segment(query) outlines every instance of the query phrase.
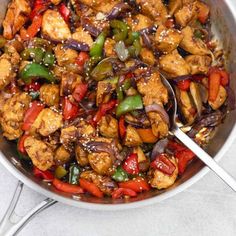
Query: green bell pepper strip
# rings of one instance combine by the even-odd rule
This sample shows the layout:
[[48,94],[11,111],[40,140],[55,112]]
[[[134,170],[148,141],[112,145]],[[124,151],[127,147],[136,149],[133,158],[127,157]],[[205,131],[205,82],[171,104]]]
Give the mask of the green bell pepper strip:
[[85,66],[85,75],[89,77],[92,70],[93,70],[94,66],[96,66],[99,62],[100,60],[101,62],[102,57],[98,56],[93,56],[95,57],[92,57],[86,62],[84,68]]
[[116,116],[119,117],[124,114],[125,114],[134,110],[141,109],[143,109],[143,105],[141,96],[139,95],[133,95],[135,96],[130,96],[125,98],[117,107],[116,112]]
[[56,82],[56,80],[52,73],[44,66],[33,62],[26,65],[20,73],[20,77],[24,82],[29,83],[31,82],[31,78],[36,77],[44,78],[45,79],[49,82],[52,83]]
[[69,183],[72,184],[78,184],[79,174],[80,176],[81,171],[78,165],[74,164],[70,166],[69,171]]
[[27,48],[23,51],[21,53],[21,58],[24,60],[28,60],[33,59],[34,62],[39,63],[41,62],[44,56],[45,52],[42,48],[35,47],[37,48]]
[[140,54],[142,47],[139,39],[135,39],[132,46],[128,47],[128,50],[131,57],[136,57]]
[[123,91],[121,86],[119,86],[116,88],[117,98],[120,103],[124,98],[124,96]]
[[90,75],[94,80],[99,81],[111,76],[113,76],[114,73],[113,72],[112,62],[107,58],[103,60],[97,64],[95,68],[91,71]]
[[90,50],[90,56],[92,57],[96,57],[94,56],[98,57],[102,56],[104,43],[105,43],[106,33],[104,32],[102,32],[97,38],[95,42],[93,44]]
[[50,67],[54,65],[55,59],[55,55],[54,57],[53,53],[47,51],[44,56],[43,60],[43,64],[46,66]]
[[131,45],[135,42],[134,41],[139,39],[140,37],[140,33],[138,32],[131,32],[131,30],[128,34],[128,38],[125,40],[125,44],[127,45]]
[[39,38],[36,37],[31,40],[31,41],[34,47],[44,48],[47,52],[48,51],[52,50],[53,45],[52,45],[50,41],[46,40],[47,39]]
[[122,85],[122,87],[123,91],[127,91],[132,85],[131,83],[131,79],[129,78],[127,79],[126,79]]
[[118,166],[115,172],[112,176],[112,180],[113,179],[118,182],[123,182],[128,180],[129,179],[128,176],[127,172],[124,171],[121,166]]
[[39,97],[40,93],[39,91],[32,91],[28,94],[32,97],[32,100],[35,100]]
[[119,41],[123,41],[127,38],[128,32],[128,26],[125,22],[118,20],[113,20],[110,22],[110,26],[115,30],[113,30],[114,36],[113,35],[114,40],[118,42]]
[[68,171],[62,166],[58,166],[55,171],[55,177],[59,179],[60,179],[67,175]]

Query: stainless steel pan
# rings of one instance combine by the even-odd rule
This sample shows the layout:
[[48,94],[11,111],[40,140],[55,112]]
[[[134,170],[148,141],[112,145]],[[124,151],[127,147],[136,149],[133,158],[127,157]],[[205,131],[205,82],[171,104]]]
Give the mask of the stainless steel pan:
[[[100,199],[85,195],[80,198],[56,191],[52,186],[37,179],[27,170],[27,168],[19,163],[15,149],[11,143],[7,141],[0,135],[0,162],[20,181],[18,185],[13,199],[0,228],[0,235],[11,235],[18,231],[30,218],[39,212],[58,201],[70,205],[82,208],[97,210],[120,210],[145,206],[159,202],[176,194],[182,191],[196,182],[206,174],[208,170],[198,159],[190,166],[182,177],[169,189],[161,191],[153,191],[141,194],[137,197],[129,200],[124,200]],[[236,90],[236,42],[236,4],[235,0],[210,0],[206,1],[211,5],[211,19],[213,32],[219,39],[226,51],[227,65],[231,73],[232,82],[231,86],[235,92]],[[218,161],[224,154],[230,146],[236,136],[236,111],[229,113],[225,121],[221,126],[213,141],[209,146],[207,151]],[[10,221],[11,214],[14,213],[14,208],[20,195],[23,184],[48,197],[45,200],[33,209],[16,224],[12,224]],[[0,24],[4,16],[8,0],[1,0],[0,17]]]

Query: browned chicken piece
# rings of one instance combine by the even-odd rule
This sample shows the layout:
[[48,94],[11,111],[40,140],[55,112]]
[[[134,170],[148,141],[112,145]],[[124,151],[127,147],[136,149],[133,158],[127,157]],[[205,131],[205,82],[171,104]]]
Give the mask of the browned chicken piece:
[[42,23],[42,33],[44,36],[45,37],[50,39],[56,42],[64,41],[65,40],[71,38],[71,34],[70,30],[68,26],[59,12],[55,10],[51,10],[49,9],[44,13]]
[[103,103],[110,99],[111,94],[116,88],[116,84],[114,83],[110,83],[109,80],[102,80],[104,81],[99,81],[97,85],[97,89],[96,102],[97,106],[99,106],[99,104]]
[[30,131],[31,134],[39,133],[40,134],[43,136],[47,136],[53,133],[62,127],[63,123],[62,115],[54,111],[49,108],[46,108],[41,111],[32,125]]
[[118,187],[116,183],[110,177],[106,176],[102,176],[97,174],[96,172],[92,171],[86,171],[82,172],[80,177],[87,180],[87,181],[92,182],[105,194],[110,196],[114,189]]
[[107,58],[108,57],[115,56],[116,54],[115,50],[114,52],[114,47],[116,43],[115,40],[111,39],[112,38],[107,38],[105,41],[104,47],[104,51]]
[[141,60],[146,63],[153,66],[155,63],[155,57],[152,51],[146,48],[142,48],[140,54]]
[[[148,80],[142,79],[138,81],[137,86],[139,91],[143,96],[143,102],[145,106],[154,105],[152,104],[157,104],[163,107],[163,104],[166,104],[168,101],[168,94],[167,90],[161,81],[160,76],[158,72],[154,72]],[[165,137],[168,133],[168,126],[162,118],[160,114],[157,112],[150,112],[147,114],[151,123],[152,127],[153,134],[158,137]]]
[[79,75],[71,72],[65,72],[67,71],[63,72],[62,73],[61,77],[60,90],[60,96],[70,95],[77,84],[81,83],[82,79],[83,78]]
[[189,3],[184,5],[181,9],[177,11],[174,15],[176,23],[182,27],[184,27],[186,26],[197,19],[198,15],[198,8],[196,4],[196,2],[192,2],[194,3]]
[[119,1],[115,0],[80,0],[80,2],[88,6],[97,11],[105,13],[109,13],[118,2],[119,4]]
[[58,44],[54,49],[54,51],[57,62],[59,66],[64,66],[71,63],[75,63],[75,61],[78,56],[78,52],[72,49],[66,48],[64,48],[62,44]]
[[174,184],[175,181],[178,175],[178,168],[177,163],[174,157],[172,157],[168,159],[174,164],[176,168],[172,175],[170,176],[158,170],[151,169],[148,173],[150,180],[149,182],[153,188],[156,188],[160,190],[163,189],[167,188]]
[[62,0],[50,0],[52,4],[57,5],[59,5]]
[[216,110],[220,108],[224,103],[225,102],[227,97],[227,93],[226,89],[222,86],[221,85],[216,99],[214,102],[209,101],[209,105],[213,108],[212,109]]
[[79,138],[83,138],[85,139],[87,138],[96,136],[96,131],[94,127],[90,124],[84,120],[82,118],[79,123],[76,125],[77,129],[77,135]]
[[136,0],[137,4],[139,4],[141,7],[143,13],[154,20],[157,24],[164,23],[168,17],[167,9],[166,8],[162,1],[163,0]]
[[5,38],[10,40],[13,39],[15,35],[26,22],[30,13],[31,13],[30,1],[28,0],[14,0],[9,4],[8,9],[5,18],[3,22],[3,35]]
[[6,101],[2,109],[1,110],[0,118],[0,122],[3,132],[3,136],[10,140],[13,140],[18,138],[22,135],[23,131],[22,132],[21,127],[23,123],[24,115],[29,106],[31,99],[31,97],[26,93],[18,93]]
[[137,118],[133,116],[129,113],[128,113],[126,114],[125,115],[125,121],[129,123],[136,124],[137,126],[150,127],[150,122],[147,116],[145,120],[144,117],[141,122],[138,118]]
[[126,131],[126,133],[124,141],[124,145],[128,146],[129,147],[133,147],[138,146],[142,144],[142,140],[139,135],[135,128],[130,125],[128,125]]
[[185,119],[189,125],[193,123],[196,117],[196,109],[189,96],[187,91],[179,90],[177,87],[176,89],[176,94],[179,105],[180,109],[181,107],[182,115],[183,113]]
[[185,57],[185,60],[189,65],[191,69],[191,73],[192,75],[197,74],[207,74],[207,73],[209,69],[210,64],[211,66],[211,57],[203,55],[204,56],[198,55],[190,55]]
[[183,38],[183,36],[180,31],[179,31],[175,29],[169,29],[167,28],[163,25],[162,25],[158,27],[158,28],[155,35],[155,44],[157,48],[158,49],[163,52],[165,53],[169,53],[177,48]]
[[180,44],[180,47],[184,49],[186,51],[192,54],[199,55],[207,55],[211,54],[210,50],[208,49],[206,45],[201,39],[194,37],[194,29],[189,26],[188,26],[183,29],[182,30],[183,38]]
[[81,166],[85,166],[89,164],[88,157],[88,155],[87,150],[86,152],[80,144],[77,144],[75,148],[75,152],[77,163]]
[[161,70],[162,70],[166,73],[171,77],[175,77],[179,76],[186,75],[190,74],[191,70],[190,66],[188,64],[182,57],[178,52],[179,51],[175,50],[171,53],[166,55],[161,56],[159,60]]
[[45,84],[41,86],[40,91],[40,100],[46,104],[48,107],[53,106],[58,107],[59,105],[60,96],[59,93],[59,85],[53,84]]
[[177,11],[182,8],[183,4],[183,1],[181,0],[169,0],[168,8],[169,12],[170,17],[171,16]]
[[99,131],[102,136],[110,138],[118,138],[118,121],[110,115],[106,115],[105,117],[104,115],[99,123]]
[[133,149],[133,153],[136,153],[138,157],[139,168],[141,172],[145,172],[149,169],[150,163],[150,162],[149,158],[146,157],[143,151],[140,147],[134,147]]
[[71,156],[69,150],[68,152],[62,144],[61,146],[56,149],[54,157],[54,163],[57,165],[62,165],[70,161],[71,158],[69,157]]
[[92,46],[93,42],[93,40],[90,34],[81,27],[80,27],[78,28],[77,28],[75,32],[72,34],[72,38],[78,41],[78,42],[82,42],[87,44],[90,48]]
[[141,30],[145,28],[151,27],[153,25],[153,21],[148,17],[144,15],[140,14],[135,15],[132,21],[132,31],[136,31],[136,32]]
[[19,66],[20,58],[19,54],[17,52],[13,46],[6,46],[5,52],[0,58],[0,90],[4,89],[15,77],[16,76],[16,72]]
[[51,148],[47,144],[42,141],[35,138],[31,136],[30,136],[25,139],[24,144],[25,149],[28,155],[32,161],[34,166],[43,171],[47,170],[48,169],[54,164],[53,159],[53,152]]
[[69,126],[61,129],[60,142],[67,150],[71,145],[73,143],[77,140],[77,129],[76,127],[72,125],[73,126]]

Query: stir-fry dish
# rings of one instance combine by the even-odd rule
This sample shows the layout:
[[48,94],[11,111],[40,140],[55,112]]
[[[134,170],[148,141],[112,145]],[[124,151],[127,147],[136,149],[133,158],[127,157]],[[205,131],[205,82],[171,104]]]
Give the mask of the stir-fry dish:
[[208,143],[230,108],[229,75],[224,67],[223,50],[219,48],[210,30],[210,10],[208,5],[202,1],[188,0],[132,0],[128,1],[108,0],[12,0],[9,4],[3,24],[3,32],[0,38],[0,121],[2,133],[6,139],[16,141],[20,160],[30,166],[35,176],[50,183],[56,190],[72,194],[90,194],[97,197],[111,197],[115,199],[125,197],[135,197],[139,193],[145,191],[160,190],[170,187],[185,171],[190,162],[196,158],[195,154],[173,137],[170,132],[169,114],[172,108],[166,87],[162,84],[161,73],[167,77],[175,91],[178,102],[178,123],[186,133],[200,145],[204,146]]

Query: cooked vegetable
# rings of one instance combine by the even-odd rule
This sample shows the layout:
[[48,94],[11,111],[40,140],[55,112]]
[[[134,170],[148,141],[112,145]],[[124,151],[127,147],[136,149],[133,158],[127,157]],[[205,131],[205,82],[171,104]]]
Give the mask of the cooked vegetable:
[[78,165],[73,164],[73,165],[70,166],[69,171],[69,183],[72,184],[78,184],[79,178],[79,174],[80,176],[81,171]]
[[118,166],[115,172],[112,176],[113,179],[118,182],[122,182],[128,180],[128,176],[127,172],[124,171],[120,165],[119,168]]
[[105,32],[102,32],[97,38],[95,42],[93,44],[90,50],[90,56],[93,57],[98,57],[102,56],[103,47],[105,42],[106,35]]
[[115,190],[114,190],[112,194],[112,198],[115,199],[121,198],[122,196],[126,196],[133,197],[137,196],[137,193],[134,191],[130,189],[124,188],[119,188]]
[[84,190],[79,186],[73,184],[69,184],[61,181],[55,178],[54,179],[52,183],[55,188],[60,191],[73,194],[79,194],[84,193]]
[[67,175],[68,172],[67,171],[63,166],[58,166],[55,170],[55,177],[59,179],[60,179]]
[[146,191],[150,190],[150,187],[146,180],[141,177],[138,177],[134,178],[134,179],[119,183],[119,187],[123,188],[127,188],[132,190],[136,192],[139,192]]

